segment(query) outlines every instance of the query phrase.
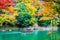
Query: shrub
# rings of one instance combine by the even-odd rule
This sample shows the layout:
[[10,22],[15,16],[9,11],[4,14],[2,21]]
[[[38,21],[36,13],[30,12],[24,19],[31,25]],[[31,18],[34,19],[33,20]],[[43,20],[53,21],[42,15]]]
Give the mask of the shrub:
[[27,27],[33,25],[35,23],[35,19],[29,14],[25,13],[27,14],[19,14],[16,18],[18,22],[19,27]]
[[42,21],[38,21],[38,25],[41,26],[49,26],[49,25],[51,22],[51,20],[40,20]]

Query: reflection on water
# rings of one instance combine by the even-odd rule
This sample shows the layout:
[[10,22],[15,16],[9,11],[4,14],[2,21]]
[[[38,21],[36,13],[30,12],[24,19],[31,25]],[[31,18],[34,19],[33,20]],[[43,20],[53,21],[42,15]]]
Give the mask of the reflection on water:
[[2,39],[4,36],[4,39],[2,40],[9,40],[7,39],[11,40],[9,39],[14,40],[21,40],[19,39],[24,40],[60,40],[60,33],[57,31],[52,31],[54,32],[50,34],[46,34],[50,31],[48,31],[36,30],[35,30],[31,32],[26,32],[28,33],[24,32],[25,33],[18,31],[13,31],[7,32],[9,31],[5,32],[0,32],[0,40],[2,36]]

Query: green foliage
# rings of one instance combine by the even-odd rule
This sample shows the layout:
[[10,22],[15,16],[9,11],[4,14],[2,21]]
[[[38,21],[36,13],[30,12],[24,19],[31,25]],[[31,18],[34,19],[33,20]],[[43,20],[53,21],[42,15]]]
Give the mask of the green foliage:
[[26,7],[24,3],[22,2],[18,3],[16,3],[15,6],[15,8],[20,8],[17,10],[25,9]]
[[0,9],[0,14],[5,14],[5,12],[4,12],[1,10]]
[[51,21],[52,21],[52,26],[57,26],[58,24],[58,17],[54,17]]
[[60,13],[60,4],[57,2],[55,2],[55,7],[57,12]]
[[24,3],[22,2],[18,3],[16,3],[15,8],[19,14],[20,13],[26,12],[26,7]]
[[19,14],[16,18],[20,26],[21,27],[25,27],[33,25],[35,21],[35,19],[33,19],[33,17],[29,14]]
[[2,26],[2,24],[6,21],[4,17],[0,17],[0,26]]
[[51,20],[40,20],[42,21],[38,21],[38,25],[41,26],[49,26],[51,22]]
[[60,3],[60,0],[53,0],[56,2]]
[[[15,7],[14,8],[19,14],[24,14],[25,13],[31,14],[33,16],[34,16],[36,11],[34,8],[36,8],[30,4],[28,3],[27,4],[23,2],[16,3]],[[32,8],[30,6],[32,6]],[[30,7],[30,8],[29,8]],[[32,8],[33,8],[33,9]],[[35,10],[35,11],[34,11]]]
[[[60,1],[58,0],[56,0],[55,3],[55,8],[58,13],[58,17],[59,19],[58,20],[60,20]],[[58,24],[59,24],[59,23],[58,22]],[[59,21],[59,22],[60,22],[60,21]]]
[[[16,18],[19,24],[19,26],[24,27],[31,26],[32,25],[36,22],[35,19],[34,14],[36,13],[32,12],[32,9],[31,11],[32,7],[31,9],[27,6],[30,5],[32,4],[29,4],[27,5],[23,2],[18,2],[20,3],[16,3],[15,7],[16,11],[17,9],[18,15]],[[34,6],[33,7],[34,9]]]

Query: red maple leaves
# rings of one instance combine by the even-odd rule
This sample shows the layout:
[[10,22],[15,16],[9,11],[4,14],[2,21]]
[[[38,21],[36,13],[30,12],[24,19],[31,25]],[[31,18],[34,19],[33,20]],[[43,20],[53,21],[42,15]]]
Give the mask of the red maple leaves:
[[14,2],[10,0],[0,0],[0,9],[2,9],[10,5],[13,6],[14,4]]

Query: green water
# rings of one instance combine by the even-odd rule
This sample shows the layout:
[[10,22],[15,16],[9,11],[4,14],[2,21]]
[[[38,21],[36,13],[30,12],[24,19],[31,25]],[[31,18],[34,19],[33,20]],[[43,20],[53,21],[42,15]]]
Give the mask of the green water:
[[38,40],[60,40],[60,37],[59,32],[55,31],[53,34],[48,34],[47,35],[48,31],[39,31],[38,36]]
[[60,36],[59,32],[55,31],[54,32],[53,34],[47,34],[48,31],[44,31],[34,30],[36,31],[24,33],[19,31],[14,31],[10,32],[6,31],[8,32],[0,32],[0,40],[60,40]]

